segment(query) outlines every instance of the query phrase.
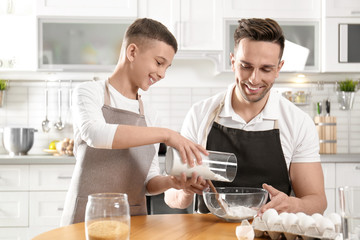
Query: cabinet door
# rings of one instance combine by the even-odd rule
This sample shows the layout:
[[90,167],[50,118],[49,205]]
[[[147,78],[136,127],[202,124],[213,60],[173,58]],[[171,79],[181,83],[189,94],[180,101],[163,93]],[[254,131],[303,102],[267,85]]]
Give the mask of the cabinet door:
[[131,0],[37,0],[37,15],[46,16],[93,16],[116,17],[120,17],[124,18],[129,17],[137,17],[137,1]]
[[1,42],[0,47],[0,71],[9,70],[9,71],[20,70],[35,70],[36,66],[36,21],[35,17],[31,16],[22,16],[4,15],[0,15]]
[[51,191],[60,190],[67,190],[70,184],[71,179],[74,165],[30,165],[30,190],[53,190]]
[[24,227],[28,226],[28,192],[0,192],[0,227]]
[[218,0],[198,0],[196,1],[186,0],[181,1],[181,6],[180,45],[182,50],[221,50],[222,48],[223,35],[222,30],[222,2]]
[[345,186],[360,186],[360,164],[358,163],[337,163],[336,166],[336,187]]
[[323,4],[325,5],[325,16],[328,17],[360,17],[360,1],[356,0],[340,0],[342,1],[334,0],[323,0]]
[[30,224],[29,222],[30,227],[35,226],[59,226],[60,220],[64,205],[66,195],[66,191],[61,192],[30,192],[30,202],[29,206],[30,218]]
[[0,239],[3,240],[25,240],[32,239],[28,237],[28,229],[26,228],[0,228]]
[[17,190],[28,190],[29,172],[29,166],[27,165],[2,165],[0,169],[0,190],[10,191]]
[[222,28],[222,1],[218,0],[199,0],[195,1],[187,0],[172,0],[168,1],[156,0],[141,0],[139,4],[139,16],[152,18],[161,22],[174,34],[178,42],[179,50],[221,50],[223,35],[221,30]]
[[321,163],[322,166],[324,177],[325,188],[328,188],[335,189],[336,185],[335,184],[335,163]]
[[224,17],[229,18],[237,18],[235,19],[256,17],[263,18],[287,18],[291,19],[298,18],[304,19],[305,18],[321,18],[321,0],[306,0],[302,1],[292,0],[254,0],[250,1],[242,0],[224,0]]

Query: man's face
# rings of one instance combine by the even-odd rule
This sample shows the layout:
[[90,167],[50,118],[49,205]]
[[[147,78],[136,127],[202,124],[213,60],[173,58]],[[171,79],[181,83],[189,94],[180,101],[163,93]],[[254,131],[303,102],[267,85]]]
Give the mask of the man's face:
[[280,48],[278,44],[270,42],[249,40],[245,38],[240,41],[237,50],[234,54],[231,54],[231,58],[232,70],[234,70],[237,89],[240,93],[242,97],[238,96],[240,101],[253,102],[257,102],[261,100],[266,96],[268,96],[269,91],[278,75],[284,61],[279,62]]

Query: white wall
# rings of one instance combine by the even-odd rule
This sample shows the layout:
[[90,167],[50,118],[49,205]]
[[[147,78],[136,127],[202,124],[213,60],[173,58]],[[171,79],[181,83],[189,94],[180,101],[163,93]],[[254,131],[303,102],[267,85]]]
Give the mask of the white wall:
[[[144,101],[150,101],[163,118],[164,126],[178,131],[188,110],[193,103],[226,89],[227,85],[234,81],[233,73],[216,73],[214,64],[208,60],[175,60],[172,67],[168,71],[165,79],[151,87],[149,91],[142,93]],[[46,81],[38,81],[50,78],[59,79],[89,80],[96,76],[103,78],[107,77],[110,73],[56,73],[51,76],[47,73],[34,73],[24,72],[12,73],[1,72],[0,78],[11,79],[10,88],[6,93],[5,105],[0,109],[0,127],[9,126],[33,127],[39,130],[35,135],[35,143],[29,154],[42,154],[52,140],[61,140],[65,137],[72,137],[72,129],[68,127],[60,132],[53,128],[49,133],[43,133],[41,129],[41,123],[45,118],[44,90]],[[356,94],[353,111],[339,111],[333,83],[318,85],[318,81],[333,82],[343,80],[348,77],[358,79],[360,74],[308,74],[306,80],[314,83],[297,84],[283,82],[295,78],[296,74],[281,73],[274,87],[282,92],[286,90],[311,92],[312,98],[312,104],[300,107],[312,117],[315,116],[315,102],[329,98],[332,104],[331,115],[337,116],[338,153],[360,153],[360,93]],[[58,120],[57,96],[58,82],[51,82],[48,84],[49,90],[49,119],[53,122]],[[62,119],[66,120],[68,109],[68,99],[69,81],[62,83],[63,95]],[[0,154],[6,152],[0,142]],[[71,85],[75,87],[79,80]],[[22,81],[27,78],[30,81]]]

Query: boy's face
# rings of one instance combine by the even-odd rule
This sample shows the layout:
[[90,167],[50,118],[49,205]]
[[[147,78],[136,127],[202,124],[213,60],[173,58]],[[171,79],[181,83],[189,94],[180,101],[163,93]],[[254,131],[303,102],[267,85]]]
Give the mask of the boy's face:
[[164,42],[156,40],[146,40],[146,42],[140,45],[137,49],[134,59],[132,63],[133,68],[132,75],[132,81],[135,85],[135,87],[139,88],[145,91],[153,84],[165,77],[165,73],[167,69],[171,64],[173,60],[175,53],[174,49],[169,45]]
[[232,69],[235,73],[235,75],[237,90],[241,94],[238,98],[247,102],[257,102],[261,100],[266,96],[267,96],[275,80],[278,76],[284,61],[279,62],[280,46],[276,43],[261,41],[256,41],[245,38],[240,41],[235,55],[231,54],[231,59]]

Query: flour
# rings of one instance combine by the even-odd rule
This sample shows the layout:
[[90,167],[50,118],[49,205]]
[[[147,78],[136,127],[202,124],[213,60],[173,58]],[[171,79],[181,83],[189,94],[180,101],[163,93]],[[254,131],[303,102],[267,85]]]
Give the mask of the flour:
[[250,219],[256,216],[257,215],[257,211],[253,209],[247,207],[241,206],[228,206],[227,210],[226,211],[226,215],[222,216],[222,218],[233,220],[248,219]]
[[[224,177],[219,174],[217,174],[210,170],[208,166],[200,165],[199,165],[189,169],[193,172],[197,172],[198,174],[199,175],[206,179],[214,180],[216,181],[229,182],[229,180],[228,179]],[[190,175],[189,178],[191,175],[190,173]]]

